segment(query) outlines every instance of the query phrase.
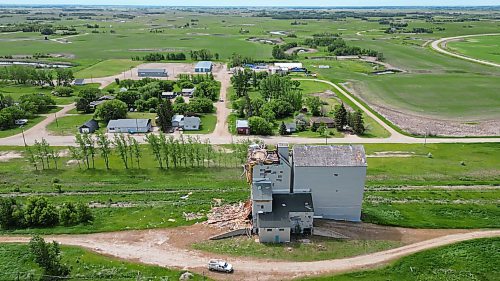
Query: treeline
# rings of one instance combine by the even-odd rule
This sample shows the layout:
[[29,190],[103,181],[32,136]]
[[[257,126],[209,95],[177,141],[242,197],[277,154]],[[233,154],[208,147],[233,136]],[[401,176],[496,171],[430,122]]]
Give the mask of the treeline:
[[[226,152],[224,148],[211,144],[209,139],[203,141],[198,137],[187,136],[181,135],[178,139],[163,133],[146,135],[145,139],[148,145],[147,151],[145,145],[140,145],[136,138],[129,135],[117,134],[112,138],[102,132],[94,135],[86,134],[76,134],[75,139],[77,146],[67,147],[70,153],[69,157],[78,162],[79,169],[96,169],[97,158],[103,160],[105,169],[112,169],[111,160],[114,156],[120,159],[121,166],[126,169],[142,169],[141,163],[149,157],[153,157],[158,165],[158,168],[163,169],[194,167],[236,167],[245,162],[248,145],[253,142],[246,140],[230,144],[230,152]],[[60,161],[59,156],[46,156],[48,155],[59,154],[43,139],[39,144],[43,144],[42,152],[38,152],[36,146],[26,146],[27,156],[38,155],[34,160],[28,159],[31,165],[37,170],[54,169],[61,166],[56,164],[50,166],[46,163]],[[41,162],[45,162],[45,168],[41,169]]]
[[4,130],[13,128],[19,126],[16,122],[16,120],[30,118],[38,114],[46,113],[55,105],[55,101],[49,96],[45,94],[26,94],[21,96],[17,102],[10,96],[5,96],[0,93],[0,130]]
[[166,60],[175,61],[179,61],[186,60],[186,56],[184,53],[180,52],[181,53],[168,53],[164,54],[160,53],[150,53],[144,56],[140,57],[141,56],[136,56],[132,57],[132,60],[137,61],[162,61]]
[[272,54],[273,58],[278,59],[292,60],[296,58],[297,57],[296,53],[288,54],[285,52],[290,49],[298,46],[298,42],[291,42],[282,45],[278,45],[274,46],[272,50]]
[[327,51],[332,54],[336,56],[341,56],[362,55],[376,57],[381,60],[383,58],[383,54],[371,49],[363,49],[359,47],[355,46],[348,46],[346,42],[341,38],[337,38],[327,47]]
[[351,18],[366,19],[372,17],[379,17],[383,18],[388,17],[405,17],[406,15],[411,13],[400,12],[396,12],[358,11],[337,11],[315,10],[297,10],[287,9],[289,10],[276,11],[278,10],[266,11],[262,11],[254,15],[257,17],[270,17],[274,19],[300,20],[309,19],[319,19],[342,20],[346,20],[347,18]]
[[313,34],[313,38],[306,38],[303,44],[312,48],[315,48],[319,46],[328,46],[332,44],[336,39],[340,38],[340,35],[335,33],[320,33],[316,34]]
[[[47,85],[52,86],[58,85],[59,86],[69,86],[74,79],[74,75],[72,70],[67,68],[43,69],[39,69],[31,67],[25,66],[21,66],[13,65],[0,68],[0,80],[10,82],[14,82],[18,84],[41,86]],[[54,85],[54,81],[56,82]]]
[[190,55],[191,59],[195,61],[199,60],[204,61],[208,61],[213,59],[217,60],[219,59],[219,55],[220,54],[216,53],[213,54],[210,50],[206,49],[203,49],[199,50],[192,50],[190,51]]
[[13,198],[4,198],[0,199],[0,228],[7,230],[40,227],[53,227],[58,225],[71,226],[83,223],[91,223],[94,219],[93,215],[87,204],[81,203],[64,203],[60,206],[56,206],[52,204],[44,197],[28,197],[25,203],[22,203]]

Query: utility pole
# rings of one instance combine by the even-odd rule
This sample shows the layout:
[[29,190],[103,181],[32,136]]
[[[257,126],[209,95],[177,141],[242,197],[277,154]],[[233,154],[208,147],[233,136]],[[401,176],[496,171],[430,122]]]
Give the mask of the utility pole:
[[24,130],[23,126],[19,127],[22,129],[22,135],[25,148],[26,146],[27,148],[26,138],[25,140]]
[[56,127],[58,128],[58,124],[57,113],[54,113],[56,123]]

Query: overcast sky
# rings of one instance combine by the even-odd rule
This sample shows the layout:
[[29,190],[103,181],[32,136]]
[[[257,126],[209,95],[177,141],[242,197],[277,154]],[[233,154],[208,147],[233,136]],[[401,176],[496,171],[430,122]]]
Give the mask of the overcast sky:
[[467,6],[490,5],[500,5],[500,0],[406,0],[311,0],[307,1],[301,0],[246,0],[244,1],[236,0],[143,0],[50,0],[0,0],[0,4],[76,4],[99,5],[149,5],[172,6],[271,6],[362,6]]

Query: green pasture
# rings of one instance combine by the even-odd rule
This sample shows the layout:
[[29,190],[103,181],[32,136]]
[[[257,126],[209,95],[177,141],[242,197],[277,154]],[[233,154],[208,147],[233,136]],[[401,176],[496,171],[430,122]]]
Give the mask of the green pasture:
[[116,75],[128,70],[144,62],[141,61],[133,61],[129,59],[112,59],[108,60],[105,60],[97,63],[89,67],[75,73],[75,78],[91,78],[104,77]]
[[473,37],[463,39],[463,40],[447,42],[446,47],[450,50],[454,52],[462,54],[466,56],[492,62],[500,63],[500,35],[495,36]]
[[379,269],[360,271],[338,275],[306,278],[299,280],[310,281],[329,281],[360,280],[364,281],[411,280],[425,280],[432,281],[451,280],[462,281],[477,280],[492,281],[498,279],[500,264],[500,253],[499,255],[500,242],[500,238],[488,238],[462,242],[425,251],[404,257],[389,265]]

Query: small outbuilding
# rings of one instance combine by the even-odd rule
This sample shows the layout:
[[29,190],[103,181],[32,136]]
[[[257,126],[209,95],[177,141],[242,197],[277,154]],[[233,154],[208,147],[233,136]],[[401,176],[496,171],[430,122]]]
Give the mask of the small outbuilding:
[[79,127],[79,132],[83,134],[86,133],[93,133],[99,129],[99,125],[97,121],[93,119],[91,119]]
[[249,125],[248,120],[237,120],[236,122],[236,126],[237,134],[244,135],[249,135],[250,133],[250,129]]
[[138,69],[138,76],[141,77],[168,77],[168,73],[166,69]]
[[182,125],[183,130],[191,131],[195,131],[200,129],[201,121],[200,117],[192,116],[190,117],[184,117],[183,123],[183,127]]
[[152,123],[151,119],[118,119],[116,120],[110,120],[107,126],[107,131],[110,133],[146,133],[152,131]]
[[213,67],[213,63],[210,61],[201,61],[197,63],[195,67],[195,72],[198,73],[206,73],[211,72]]
[[196,90],[196,88],[185,88],[181,90],[181,92],[182,96],[187,97],[191,97],[189,98],[193,97]]
[[73,85],[78,86],[85,85],[85,79],[75,79],[73,83]]
[[172,127],[176,127],[178,128],[183,126],[184,116],[185,115],[174,115],[172,118]]
[[173,99],[178,95],[174,92],[162,92],[161,97],[165,99]]

